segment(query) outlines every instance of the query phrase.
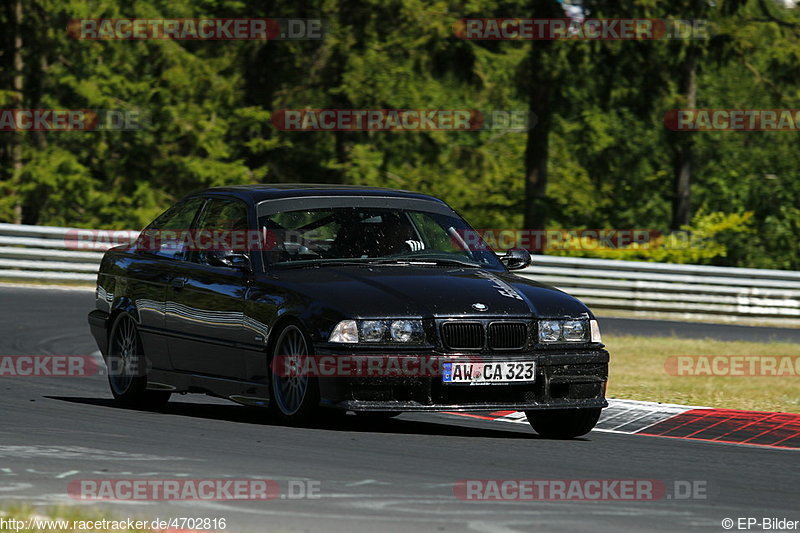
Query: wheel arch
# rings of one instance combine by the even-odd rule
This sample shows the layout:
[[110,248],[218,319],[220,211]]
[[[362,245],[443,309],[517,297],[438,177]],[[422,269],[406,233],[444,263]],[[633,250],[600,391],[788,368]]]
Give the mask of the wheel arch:
[[287,325],[295,325],[300,329],[309,341],[309,350],[313,352],[313,340],[307,328],[299,317],[290,313],[284,313],[276,319],[269,331],[266,346],[267,358],[270,364],[273,354],[280,333]]
[[138,328],[141,323],[137,308],[133,300],[127,297],[120,297],[113,302],[109,314],[107,330],[107,341],[110,343],[113,327],[120,314],[127,313],[134,321]]

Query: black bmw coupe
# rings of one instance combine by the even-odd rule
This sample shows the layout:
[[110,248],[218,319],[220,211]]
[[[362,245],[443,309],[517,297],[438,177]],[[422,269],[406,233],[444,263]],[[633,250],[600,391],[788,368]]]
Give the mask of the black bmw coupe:
[[121,405],[156,408],[176,393],[204,393],[272,410],[277,417],[294,422],[339,411],[387,417],[406,411],[525,411],[533,428],[543,437],[568,438],[585,434],[594,427],[604,406],[609,360],[595,318],[583,303],[559,290],[509,272],[527,267],[532,259],[526,250],[512,250],[499,258],[455,211],[436,197],[405,191],[351,186],[287,185],[222,186],[186,197],[146,227],[135,242],[110,249],[103,258],[97,281],[96,308],[88,314],[90,327],[108,366],[111,391]]

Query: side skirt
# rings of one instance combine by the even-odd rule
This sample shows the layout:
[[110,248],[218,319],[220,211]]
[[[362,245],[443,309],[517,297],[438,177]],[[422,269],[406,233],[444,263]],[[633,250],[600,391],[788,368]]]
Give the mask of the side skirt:
[[152,369],[148,375],[147,390],[169,391],[180,393],[202,393],[230,400],[244,405],[260,407],[268,407],[270,394],[269,386],[263,383],[245,382],[232,379],[181,372]]

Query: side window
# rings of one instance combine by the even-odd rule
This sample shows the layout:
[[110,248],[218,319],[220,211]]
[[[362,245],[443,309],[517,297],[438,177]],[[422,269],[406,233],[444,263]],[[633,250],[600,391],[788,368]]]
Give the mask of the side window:
[[265,261],[270,264],[283,261],[317,259],[328,256],[332,245],[341,227],[341,221],[332,210],[325,209],[318,210],[304,210],[281,212],[260,218],[260,226],[264,234],[265,243],[264,254]]
[[242,201],[230,199],[212,198],[208,202],[199,217],[196,234],[199,245],[196,252],[190,257],[192,261],[204,264],[214,264],[208,260],[211,252],[232,251],[239,253],[245,253],[249,251],[248,240],[251,235],[248,231],[247,207]]
[[186,242],[191,230],[191,225],[199,209],[204,202],[205,198],[194,198],[170,208],[142,231],[139,241],[143,249],[159,256],[174,259],[185,259]]

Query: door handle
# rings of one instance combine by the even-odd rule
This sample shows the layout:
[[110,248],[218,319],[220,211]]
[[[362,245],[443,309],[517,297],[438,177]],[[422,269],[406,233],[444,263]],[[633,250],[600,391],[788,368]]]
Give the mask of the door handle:
[[178,290],[183,289],[186,283],[186,278],[173,278],[171,281],[171,286],[176,289]]

